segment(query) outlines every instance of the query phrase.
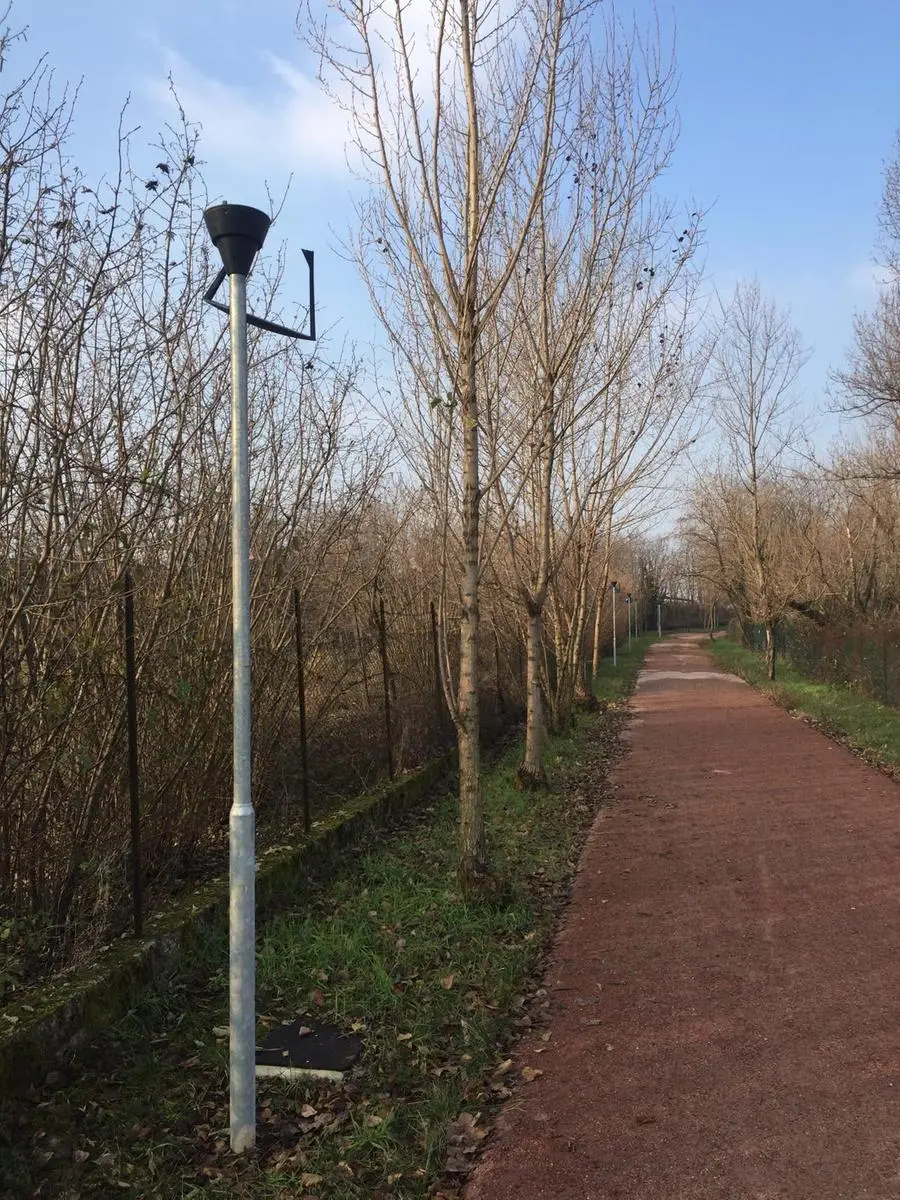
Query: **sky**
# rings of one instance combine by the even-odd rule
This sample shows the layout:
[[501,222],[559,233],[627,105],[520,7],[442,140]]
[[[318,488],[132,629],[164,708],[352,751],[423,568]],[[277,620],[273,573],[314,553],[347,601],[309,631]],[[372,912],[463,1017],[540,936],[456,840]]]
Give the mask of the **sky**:
[[[838,432],[838,419],[828,413],[827,382],[851,343],[853,314],[872,306],[879,286],[874,251],[883,170],[900,124],[900,2],[890,0],[678,0],[677,4],[618,3],[619,15],[648,22],[657,14],[664,38],[675,37],[681,137],[665,188],[705,214],[708,289],[727,293],[740,278],[757,277],[765,293],[788,308],[811,354],[799,384],[820,447]],[[299,265],[301,245],[316,250],[320,322],[365,347],[376,331],[364,291],[339,247],[353,221],[353,183],[344,161],[344,120],[317,88],[313,63],[296,30],[298,5],[286,0],[160,0],[143,6],[118,0],[17,0],[10,23],[29,26],[29,49],[17,61],[46,51],[59,79],[82,83],[72,149],[82,168],[95,177],[112,169],[118,113],[128,96],[130,119],[150,135],[173,115],[167,79],[172,77],[188,116],[203,125],[201,150],[210,197],[267,208],[266,183],[277,195],[293,177],[288,200],[271,237],[284,238]]]

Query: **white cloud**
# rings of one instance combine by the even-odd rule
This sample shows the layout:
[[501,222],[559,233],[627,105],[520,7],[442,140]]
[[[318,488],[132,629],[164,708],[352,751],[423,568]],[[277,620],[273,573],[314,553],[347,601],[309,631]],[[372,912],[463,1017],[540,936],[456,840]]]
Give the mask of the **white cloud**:
[[[259,55],[267,76],[263,85],[232,84],[201,69],[176,51],[165,49],[165,67],[188,118],[202,127],[201,154],[218,166],[225,161],[254,172],[285,171],[346,179],[349,163],[359,164],[359,151],[354,144],[350,112],[323,89],[316,78],[279,55],[264,51]],[[433,91],[435,28],[431,4],[417,0],[403,9],[404,30],[410,50],[410,60],[424,112],[430,113]],[[484,40],[498,34],[512,42],[524,32],[515,20],[518,0],[492,0],[485,12]],[[395,66],[390,49],[395,32],[387,16],[376,9],[374,17],[374,43],[378,70],[389,92]],[[174,103],[167,78],[156,78],[149,82],[150,98],[171,109]],[[442,82],[446,93],[458,84],[451,54],[445,64]],[[351,100],[348,83],[331,74],[330,88]]]
[[[173,51],[167,53],[167,74],[171,76],[179,100],[189,119],[202,127],[201,151],[205,159],[230,162],[255,171],[289,170],[299,174],[347,176],[346,148],[349,140],[347,114],[323,92],[317,81],[275,54],[263,54],[269,77],[265,87],[250,88],[232,85],[202,72]],[[156,79],[149,84],[152,98],[168,106],[174,104],[167,81]]]
[[847,285],[854,292],[863,294],[866,299],[875,299],[881,290],[891,279],[890,273],[886,267],[867,260],[856,265],[847,275]]

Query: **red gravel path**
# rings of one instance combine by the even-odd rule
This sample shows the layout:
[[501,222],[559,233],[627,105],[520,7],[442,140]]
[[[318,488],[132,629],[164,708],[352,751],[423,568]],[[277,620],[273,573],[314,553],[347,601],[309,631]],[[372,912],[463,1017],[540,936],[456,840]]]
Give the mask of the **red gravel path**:
[[655,646],[635,698],[629,753],[615,774],[615,800],[601,812],[592,829],[546,983],[550,997],[550,1041],[525,1044],[519,1059],[545,1073],[516,1091],[466,1192],[467,1200],[607,1200],[744,1200],[857,1200],[900,1196],[900,792],[896,784],[770,703],[744,683],[715,671],[700,639],[681,638]]

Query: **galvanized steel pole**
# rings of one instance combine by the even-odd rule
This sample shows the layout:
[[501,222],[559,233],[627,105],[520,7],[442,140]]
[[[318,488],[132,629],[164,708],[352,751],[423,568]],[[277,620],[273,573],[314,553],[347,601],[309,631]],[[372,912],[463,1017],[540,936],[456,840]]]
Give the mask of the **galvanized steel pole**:
[[302,333],[247,313],[247,277],[269,229],[270,217],[259,209],[225,203],[209,207],[204,214],[207,229],[222,258],[223,268],[203,297],[206,302],[223,311],[225,307],[213,298],[224,277],[228,276],[230,293],[228,310],[231,346],[232,405],[231,412],[233,667],[233,799],[229,820],[230,848],[229,956],[230,1044],[230,1138],[232,1151],[239,1153],[253,1149],[256,1139],[255,890],[255,815],[252,801],[251,710],[250,513],[247,324],[281,335],[310,341],[315,340],[313,253],[303,250],[309,270],[309,334]]
[[249,430],[248,426],[247,277],[271,222],[265,213],[245,206],[222,204],[205,210],[207,228],[223,260],[223,271],[205,298],[209,301],[220,279],[228,275],[231,370],[232,598],[233,656],[233,799],[229,819],[229,862],[230,885],[229,918],[230,1139],[232,1150],[238,1154],[254,1148],[256,1137],[255,898],[255,819],[251,790],[251,683]]
[[251,794],[251,687],[248,404],[247,368],[246,275],[234,273],[229,277],[232,390],[231,438],[232,479],[233,696],[233,801],[230,813],[230,955],[230,1126],[232,1150],[239,1153],[254,1147],[256,1134],[255,1069],[255,818]]

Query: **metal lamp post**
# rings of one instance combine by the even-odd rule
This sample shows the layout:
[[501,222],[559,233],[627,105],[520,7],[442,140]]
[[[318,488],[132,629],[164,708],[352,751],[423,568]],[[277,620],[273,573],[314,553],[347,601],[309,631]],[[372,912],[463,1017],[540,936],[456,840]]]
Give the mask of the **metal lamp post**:
[[628,634],[628,641],[627,641],[629,652],[631,648],[632,632],[632,595],[630,591],[626,595],[627,616]]
[[[232,1150],[239,1153],[254,1148],[256,1135],[255,905],[255,817],[251,793],[251,667],[249,514],[250,510],[247,357],[247,324],[289,337],[315,340],[313,252],[303,251],[309,270],[310,296],[310,334],[304,334],[247,314],[246,279],[269,230],[270,218],[260,210],[240,205],[220,204],[207,209],[203,215],[210,236],[221,256],[224,265],[203,299],[229,316],[232,390],[231,427],[233,641],[233,799],[229,822],[229,870],[230,1136]],[[229,278],[230,297],[228,308],[213,299],[226,274]]]
[[661,639],[661,605],[659,602],[657,605],[657,619],[658,635],[658,639]]
[[619,590],[617,581],[611,581],[612,603],[612,622],[613,644],[613,666],[616,667],[617,663],[617,646],[616,623],[616,598]]

